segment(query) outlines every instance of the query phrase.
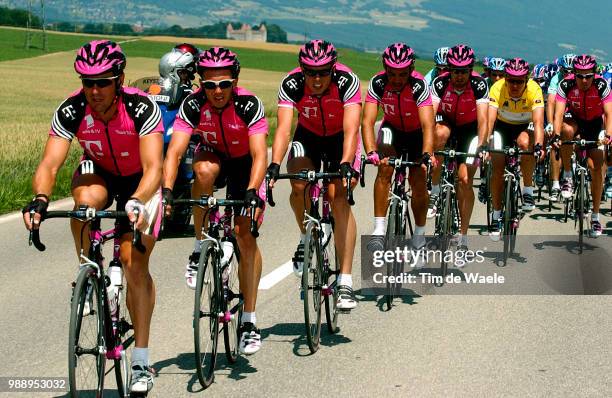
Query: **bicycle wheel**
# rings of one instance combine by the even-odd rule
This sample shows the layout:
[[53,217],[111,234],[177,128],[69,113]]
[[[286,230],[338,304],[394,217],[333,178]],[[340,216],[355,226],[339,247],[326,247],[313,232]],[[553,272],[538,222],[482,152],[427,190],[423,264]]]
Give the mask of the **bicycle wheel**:
[[[392,244],[398,236],[405,236],[402,232],[402,206],[397,198],[392,198],[389,208],[387,223],[387,228],[385,240],[385,246],[386,250],[392,250]],[[390,310],[397,291],[397,283],[389,283],[389,277],[396,275],[398,266],[394,260],[393,262],[387,264],[386,294],[385,299],[387,310]]]
[[196,371],[199,380],[203,388],[207,388],[214,381],[214,369],[216,361],[217,349],[219,334],[219,321],[220,299],[218,278],[217,273],[218,255],[210,242],[205,241],[202,248],[198,270],[195,294],[194,317],[193,321]]
[[586,214],[585,203],[586,187],[585,174],[584,172],[580,172],[578,188],[577,189],[578,199],[577,203],[576,216],[578,220],[578,231],[579,249],[579,253],[583,253],[583,242],[584,224],[585,212]]
[[121,345],[122,349],[120,353],[121,358],[114,361],[115,374],[119,396],[124,397],[129,397],[130,369],[129,358],[128,354],[134,342],[133,329],[129,312],[127,306],[127,286],[119,290],[119,306],[117,316],[119,320],[117,324],[116,335],[116,343]]
[[311,352],[314,353],[318,350],[320,340],[321,324],[322,292],[321,288],[322,284],[322,273],[323,267],[319,236],[319,230],[311,225],[307,231],[304,243],[304,266],[302,276],[302,289],[307,343]]
[[449,249],[453,226],[453,219],[454,217],[453,212],[455,206],[453,202],[453,193],[450,187],[444,187],[442,212],[440,216],[440,233],[438,236],[439,243],[438,248],[442,254],[440,266],[440,276],[442,277],[442,281],[436,281],[435,286],[441,287],[444,283],[444,278],[446,277],[448,270],[448,264],[445,260],[447,250]]
[[104,305],[98,280],[96,271],[93,267],[85,265],[80,270],[75,283],[72,297],[69,330],[68,353],[70,396],[75,397],[96,397],[103,395],[106,357],[100,348],[105,347],[104,332]]
[[330,216],[330,222],[321,224],[327,238],[323,245],[323,257],[325,273],[323,279],[327,285],[327,290],[324,294],[325,313],[327,326],[329,333],[336,333],[339,329],[337,325],[338,319],[338,312],[336,308],[337,298],[337,278],[339,274],[339,266],[334,237],[334,220]]
[[513,188],[513,178],[507,178],[506,181],[504,193],[504,211],[503,232],[502,230],[504,244],[503,251],[503,266],[506,266],[508,258],[511,253],[511,242],[514,214],[516,210],[514,207]]
[[229,265],[229,273],[226,266],[222,271],[223,279],[227,275],[226,289],[226,298],[223,310],[227,309],[230,313],[231,317],[229,321],[225,323],[223,328],[226,357],[230,363],[235,363],[237,359],[239,351],[238,349],[240,328],[244,302],[239,287],[238,268],[239,270],[239,253],[237,249],[237,245],[234,241],[234,255]]

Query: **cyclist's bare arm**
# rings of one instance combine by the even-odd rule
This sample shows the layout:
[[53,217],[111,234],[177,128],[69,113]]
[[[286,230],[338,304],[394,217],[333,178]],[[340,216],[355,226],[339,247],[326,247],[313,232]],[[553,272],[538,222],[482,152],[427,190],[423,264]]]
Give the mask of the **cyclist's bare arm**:
[[340,163],[346,162],[353,163],[357,147],[360,121],[361,117],[361,106],[360,102],[355,104],[351,104],[344,107],[343,124],[344,137],[342,158]]
[[478,136],[478,146],[482,146],[487,142],[488,134],[488,119],[487,121],[488,113],[488,109],[489,107],[487,103],[477,103],[477,114]]
[[[163,134],[159,133],[145,135],[139,139],[140,158],[143,171],[143,175],[136,190],[132,195],[133,198],[137,198],[142,204],[148,202],[159,189],[161,185],[163,159]],[[142,228],[145,221],[145,215],[142,213],[137,221],[136,228]],[[130,221],[136,221],[130,215]]]
[[362,127],[362,138],[364,147],[366,154],[377,149],[374,127],[378,113],[378,105],[374,103],[366,102],[364,106],[363,114]]
[[553,121],[553,129],[554,133],[560,137],[563,124],[564,117],[566,105],[564,102],[559,101],[555,101],[554,109],[555,109]]
[[247,189],[254,189],[257,191],[261,185],[265,176],[267,164],[267,144],[266,142],[267,134],[254,134],[249,137],[249,148],[252,159],[252,163],[249,184]]
[[544,143],[544,112],[545,112],[543,107],[539,107],[532,111],[532,120],[534,128],[534,137],[535,139],[533,143],[543,145]]
[[493,134],[493,130],[497,119],[498,114],[498,110],[497,108],[490,105],[488,106],[487,115],[488,119],[487,126],[488,136],[487,134],[487,139]]
[[612,138],[612,102],[608,102],[603,105],[604,113],[605,128],[608,139]]
[[433,154],[433,144],[434,132],[435,120],[433,108],[432,106],[422,106],[418,108],[418,113],[423,133],[423,153],[427,152],[428,153]]
[[163,187],[172,189],[178,174],[178,168],[183,155],[189,145],[191,133],[187,132],[174,130],[172,134],[171,140],[168,147],[163,164]]
[[546,113],[548,123],[553,123],[555,111],[555,102],[556,94],[547,94]]
[[293,108],[279,106],[277,109],[277,126],[272,147],[272,162],[279,164],[281,163],[287,151],[291,137],[291,127],[293,116]]
[[432,97],[432,102],[434,115],[438,114],[437,113],[438,108],[440,103],[440,101],[434,100]]
[[[50,136],[47,140],[42,159],[37,168],[32,181],[32,189],[34,194],[39,195],[45,195],[50,198],[56,179],[57,173],[67,158],[71,142],[61,137]],[[24,214],[23,218],[25,224],[28,229],[32,228],[29,214]],[[35,213],[34,218],[35,224],[40,224],[40,215]],[[40,200],[45,200],[43,196]]]

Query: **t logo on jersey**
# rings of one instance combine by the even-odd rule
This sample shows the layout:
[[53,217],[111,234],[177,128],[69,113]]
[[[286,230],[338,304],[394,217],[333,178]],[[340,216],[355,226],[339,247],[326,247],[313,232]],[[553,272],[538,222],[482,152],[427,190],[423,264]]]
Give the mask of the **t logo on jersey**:
[[[311,116],[316,118],[317,116],[317,107],[304,107],[302,112],[303,116],[309,119]],[[311,114],[312,111],[312,116]]]
[[348,82],[348,78],[344,77],[346,76],[341,76],[338,80],[338,87],[341,88]]
[[71,119],[71,120],[75,120],[76,111],[74,109],[72,105],[68,105],[61,110],[65,117]]
[[98,159],[102,157],[103,155],[102,148],[102,144],[100,140],[90,141],[84,140],[80,140],[86,151],[93,157]]
[[135,117],[137,118],[141,117],[139,116],[144,113],[149,106],[147,104],[143,103],[139,103],[136,107],[136,112]]
[[395,105],[391,104],[383,103],[384,111],[385,114],[394,115],[395,115]]
[[252,101],[248,101],[248,102],[244,108],[244,111],[247,112],[248,112],[251,107],[255,105]]
[[287,86],[293,90],[297,90],[298,88],[298,87],[297,83],[295,79],[291,79],[286,82]]
[[484,81],[480,81],[478,84],[477,88],[480,92],[481,91],[486,89],[486,83]]
[[188,104],[193,110],[198,111],[199,109],[198,103],[196,99],[192,99],[188,101]]

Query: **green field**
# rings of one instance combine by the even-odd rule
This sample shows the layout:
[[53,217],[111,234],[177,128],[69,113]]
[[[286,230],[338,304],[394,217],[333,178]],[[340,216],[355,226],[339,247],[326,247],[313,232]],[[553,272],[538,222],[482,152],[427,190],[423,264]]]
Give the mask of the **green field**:
[[[40,33],[35,33],[32,42],[35,47],[28,51],[24,51],[25,30],[0,28],[0,73],[18,83],[0,91],[0,182],[0,214],[20,208],[31,199],[31,179],[43,151],[52,115],[62,99],[79,87],[79,81],[73,69],[74,50],[95,36],[48,33],[49,53],[44,53],[41,48],[42,43]],[[297,65],[297,55],[288,52],[235,48],[243,67],[240,77],[240,85],[256,93],[264,103],[270,127],[270,141],[276,126],[276,102],[278,85],[283,76]],[[156,75],[159,57],[173,47],[173,43],[135,39],[121,44],[127,55],[126,82],[145,76]],[[339,49],[339,60],[353,69],[362,79],[362,93],[367,89],[367,80],[380,69],[379,55]],[[53,199],[69,196],[71,175],[76,166],[82,149],[74,142],[70,155],[60,173],[54,190]],[[431,67],[431,62],[417,61],[417,67],[423,73]],[[119,42],[125,38],[113,38]]]

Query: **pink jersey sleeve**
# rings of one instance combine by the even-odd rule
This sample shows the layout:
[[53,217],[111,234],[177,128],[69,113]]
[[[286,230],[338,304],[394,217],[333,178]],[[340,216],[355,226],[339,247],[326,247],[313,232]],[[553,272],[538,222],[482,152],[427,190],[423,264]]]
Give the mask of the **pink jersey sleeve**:
[[194,128],[192,128],[190,124],[181,117],[180,113],[177,113],[173,126],[172,125],[173,132],[175,132],[179,131],[187,133],[192,134],[194,130]]
[[257,134],[268,134],[268,129],[269,129],[267,120],[264,116],[252,125],[249,128],[248,134],[249,136]]

